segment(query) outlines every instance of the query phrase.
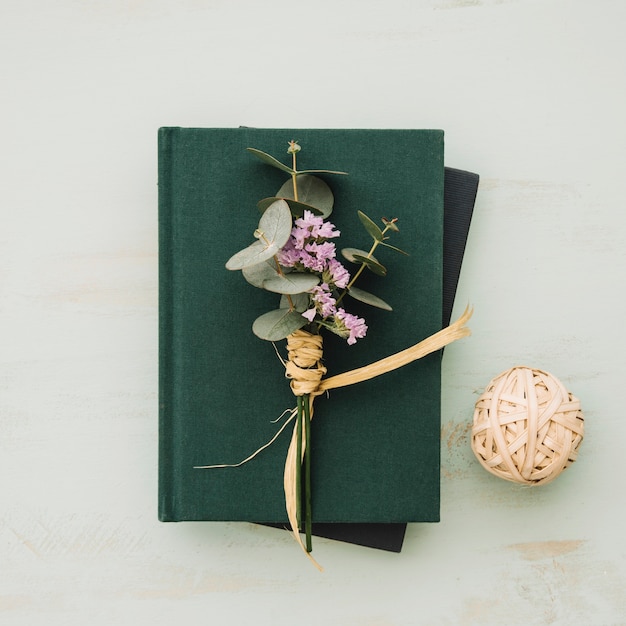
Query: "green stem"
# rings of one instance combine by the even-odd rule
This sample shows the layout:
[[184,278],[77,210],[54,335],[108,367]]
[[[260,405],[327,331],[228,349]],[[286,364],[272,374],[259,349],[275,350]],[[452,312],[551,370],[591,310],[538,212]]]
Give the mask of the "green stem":
[[307,553],[312,551],[312,516],[311,493],[311,458],[312,454],[311,443],[311,429],[310,406],[309,395],[303,396],[305,428],[305,439],[306,443],[305,456],[305,522],[306,544]]
[[[293,174],[292,175],[292,180],[294,195],[294,199],[297,203],[298,199],[297,180],[297,176],[295,173]],[[294,157],[295,159],[295,154]]]
[[296,513],[298,528],[300,528],[301,520],[301,502],[302,498],[301,489],[302,437],[303,403],[303,396],[297,396],[297,406],[296,439],[296,509]]
[[[292,181],[294,193],[294,200],[298,201],[297,181],[296,168],[296,152],[292,152],[292,168],[294,172],[292,175]],[[295,308],[292,300],[290,294],[285,294],[289,303],[291,312]],[[277,271],[284,276],[283,272],[280,268],[277,257],[275,254],[275,259],[277,267]]]
[[[275,254],[273,258],[275,262],[276,268],[277,273],[281,276],[284,277],[285,275],[281,268],[278,260],[278,256]],[[295,308],[293,301],[290,295],[288,294],[283,294],[285,295],[290,306],[290,310],[293,311]]]
[[293,171],[292,175],[292,181],[294,196],[294,201],[298,201],[297,179],[297,175],[296,160],[297,162],[296,154],[295,150],[292,154],[292,167]]

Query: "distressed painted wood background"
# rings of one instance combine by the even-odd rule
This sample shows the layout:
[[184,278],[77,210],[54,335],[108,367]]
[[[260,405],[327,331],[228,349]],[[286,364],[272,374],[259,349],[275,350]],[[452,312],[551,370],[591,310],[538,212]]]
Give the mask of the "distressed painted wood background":
[[[618,0],[461,0],[320,2],[193,0],[2,0],[0,7],[0,57],[2,136],[0,143],[0,623],[11,626],[171,624],[377,626],[626,624],[626,558],[624,356],[626,86],[626,5]],[[322,575],[307,563],[286,533],[243,523],[159,524],[156,514],[157,438],[157,238],[156,130],[161,125],[273,127],[434,127],[446,130],[446,165],[480,172],[482,179],[455,311],[474,304],[473,337],[446,350],[444,359],[442,437],[442,522],[435,525],[411,525],[401,555],[317,540],[316,555],[326,568]],[[537,489],[521,488],[489,476],[472,457],[468,435],[475,400],[492,376],[517,363],[541,367],[557,375],[582,400],[587,429],[578,462],[553,484]]]

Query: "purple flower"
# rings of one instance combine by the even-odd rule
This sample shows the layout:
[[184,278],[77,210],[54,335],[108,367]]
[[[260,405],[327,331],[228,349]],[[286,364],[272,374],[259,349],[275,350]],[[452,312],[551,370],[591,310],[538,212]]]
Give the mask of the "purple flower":
[[322,261],[324,261],[335,258],[336,253],[335,244],[331,242],[327,242],[319,243],[314,242],[306,245],[305,250],[313,254]]
[[278,260],[280,264],[284,267],[294,267],[300,260],[300,251],[295,248],[291,240],[289,240],[285,246],[278,252]]
[[297,226],[292,227],[290,242],[293,247],[298,250],[303,250],[306,244],[310,237],[310,232],[306,229],[301,228]]
[[331,293],[327,283],[323,283],[313,288],[312,292],[312,299],[315,304],[317,309],[320,313],[321,317],[325,318],[335,314],[336,310],[336,301]]
[[321,244],[315,243],[306,244],[305,248],[299,252],[299,262],[306,268],[319,273],[323,272],[326,268],[328,259],[334,257],[335,251],[335,247],[333,243],[326,242]]
[[329,275],[329,282],[331,282],[337,287],[341,289],[345,288],[349,282],[350,279],[350,275],[347,269],[340,262],[335,259],[329,259],[327,268]]
[[317,237],[322,238],[328,239],[338,237],[340,236],[340,231],[333,229],[335,228],[333,224],[329,222],[323,222],[317,231]]
[[347,337],[347,343],[351,345],[355,344],[357,339],[365,337],[368,328],[363,319],[348,313],[343,308],[339,308],[336,312],[334,318],[337,332],[342,336]]
[[314,319],[317,313],[317,311],[315,307],[314,307],[302,313],[302,316],[306,318],[309,322],[313,322]]
[[303,216],[295,220],[295,225],[294,229],[298,235],[297,239],[300,239],[305,232],[309,238],[314,239],[322,238],[326,239],[340,236],[340,232],[335,230],[333,224],[329,222],[324,222],[323,217],[315,216],[311,211],[305,210]]
[[333,225],[305,210],[304,217],[296,219],[290,237],[278,254],[278,261],[284,267],[293,267],[301,271],[307,269],[321,274],[327,269],[329,262],[336,257],[336,248],[334,243],[326,241],[326,237],[338,236],[339,232],[334,230]]
[[336,311],[336,301],[331,292],[328,283],[323,283],[313,288],[310,292],[313,307],[307,310],[302,314],[309,322],[313,322],[314,318],[318,313],[322,319],[335,315]]
[[305,210],[302,217],[295,220],[289,240],[278,253],[279,263],[285,267],[291,267],[298,271],[308,270],[321,276],[322,283],[310,290],[310,308],[301,313],[311,324],[318,315],[322,321],[332,317],[332,325],[324,324],[341,336],[347,338],[348,344],[353,345],[357,339],[365,336],[367,329],[364,320],[348,313],[343,309],[337,310],[337,302],[333,294],[334,289],[343,289],[349,284],[350,276],[349,272],[336,258],[336,248],[334,243],[326,240],[340,235],[332,223],[324,221],[322,217],[315,216],[311,211]]

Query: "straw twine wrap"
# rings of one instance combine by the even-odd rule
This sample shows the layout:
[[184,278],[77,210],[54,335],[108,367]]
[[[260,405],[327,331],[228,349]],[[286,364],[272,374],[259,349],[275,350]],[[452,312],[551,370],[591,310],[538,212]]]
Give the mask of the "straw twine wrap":
[[287,337],[287,343],[288,359],[285,363],[285,376],[291,380],[290,386],[294,395],[306,395],[316,392],[322,377],[328,370],[321,363],[323,356],[323,336],[315,335],[303,330],[298,330]]
[[[455,341],[469,335],[471,330],[466,325],[472,314],[472,309],[468,307],[454,323],[408,348],[365,366],[324,379],[327,369],[322,363],[323,355],[323,341],[321,335],[315,335],[303,330],[296,331],[287,337],[288,360],[281,359],[294,396],[300,397],[305,396],[308,407],[304,414],[310,421],[313,417],[314,399],[332,389],[336,389],[368,380],[401,367],[434,352]],[[304,427],[298,444],[298,425],[296,420],[287,453],[284,472],[284,488],[286,509],[293,536],[308,557],[318,569],[322,569],[309,552],[300,538],[298,518],[298,472],[306,452],[307,442]],[[298,413],[299,408],[289,410],[290,417],[271,440],[259,448],[246,458],[236,464],[198,465],[195,469],[208,469],[232,467],[238,467],[248,462],[273,443]]]
[[473,423],[471,447],[482,466],[495,475],[507,480],[528,485],[544,484],[556,478],[565,468],[576,460],[578,449],[583,438],[584,422],[579,400],[566,390],[559,380],[545,371],[518,366],[505,371],[491,381],[476,403]]
[[[290,384],[293,394],[297,396],[308,395],[310,403],[310,419],[312,419],[314,399],[330,390],[362,382],[399,368],[436,351],[457,340],[470,335],[470,330],[466,325],[472,314],[472,309],[468,307],[454,323],[416,344],[406,349],[363,367],[348,371],[325,379],[326,368],[321,364],[323,356],[322,337],[300,330],[293,333],[287,339],[288,359],[285,363],[285,376],[291,380]],[[301,462],[306,450],[306,441],[303,436],[301,444],[301,458],[297,460],[298,454],[297,429],[294,427],[286,459],[284,474],[284,488],[287,513],[294,538],[317,568],[322,569],[306,549],[299,535],[297,512],[297,465]]]

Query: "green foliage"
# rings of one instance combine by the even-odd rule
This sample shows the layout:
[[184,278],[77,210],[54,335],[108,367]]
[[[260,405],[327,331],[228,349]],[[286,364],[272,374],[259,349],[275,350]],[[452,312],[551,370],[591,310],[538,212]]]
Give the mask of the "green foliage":
[[267,280],[280,276],[276,268],[276,263],[273,257],[255,265],[242,268],[242,273],[247,282],[258,288],[263,288],[263,283]]
[[292,333],[306,325],[307,321],[299,312],[285,308],[274,310],[262,315],[255,320],[252,327],[253,333],[260,338],[269,341],[277,341],[285,338]]
[[368,292],[361,289],[355,287],[351,287],[347,293],[353,298],[362,302],[381,309],[391,311],[392,307],[380,298]]
[[371,257],[361,256],[357,254],[353,257],[359,262],[365,264],[367,268],[375,274],[381,276],[386,276],[388,270],[383,265],[379,263]]
[[279,246],[273,245],[267,245],[263,242],[257,241],[234,255],[227,261],[226,268],[230,270],[240,270],[247,267],[261,263],[266,260],[273,257],[279,249]]
[[261,161],[291,175],[301,176],[311,174],[322,174],[343,175],[347,175],[347,172],[331,170],[321,169],[302,170],[298,171],[285,165],[274,157],[258,149],[248,147],[247,150]]
[[[298,202],[306,206],[307,208],[312,207],[314,213],[319,213],[325,220],[332,212],[334,201],[334,196],[329,186],[321,179],[315,176],[307,175],[302,175],[297,179],[298,198]],[[293,184],[293,180],[289,178],[282,186],[276,194],[279,197],[285,198],[288,202],[295,199]]]
[[354,248],[345,248],[341,250],[342,255],[350,262],[358,264],[363,264],[374,273],[380,276],[385,276],[387,272],[386,268],[376,260],[374,256],[362,250]]
[[309,210],[316,215],[322,215],[321,211],[315,207],[289,198],[273,197],[269,197],[261,200],[256,204],[260,211],[265,211],[274,201],[281,199],[285,200],[289,206],[293,217],[298,218],[303,216],[305,210]]
[[264,152],[257,149],[248,147],[247,150],[252,154],[265,163],[274,167],[280,170],[289,174],[291,174],[295,171],[293,169],[285,165],[279,161],[274,157]]
[[283,294],[281,297],[279,306],[281,309],[286,308],[292,308],[300,313],[302,313],[308,309],[310,304],[310,300],[309,293],[304,293],[293,294],[289,296]]
[[301,176],[311,174],[318,174],[341,175],[348,175],[347,172],[331,170],[321,169],[311,169],[307,170],[300,170],[295,172],[296,176]]
[[279,274],[263,281],[262,286],[265,289],[272,292],[291,295],[306,292],[318,285],[320,281],[319,277],[313,274],[307,273],[294,272],[284,275]]
[[298,198],[296,202],[293,187],[293,178],[288,179],[281,187],[274,197],[262,199],[257,205],[260,210],[265,211],[276,199],[284,199],[289,205],[293,216],[297,218],[302,216],[307,209],[316,215],[321,215],[325,220],[332,212],[334,201],[334,197],[330,188],[323,180],[315,176],[303,175],[297,179]]
[[261,263],[273,257],[285,244],[289,238],[291,232],[292,222],[291,212],[285,200],[277,200],[263,213],[259,222],[259,226],[255,234],[259,240],[232,256],[226,263],[226,268],[230,270],[238,270]]
[[369,217],[359,210],[358,213],[359,218],[367,231],[372,237],[375,241],[382,242],[384,237],[382,231]]
[[[361,261],[358,261],[356,257],[367,257],[368,253],[363,250],[355,248],[350,247],[346,247],[341,250],[341,254],[349,261],[353,263],[361,263]],[[375,261],[377,260],[370,254],[370,258]]]
[[[312,290],[327,278],[328,269],[317,271],[308,269],[307,262],[293,262],[293,268],[280,267],[278,254],[289,240],[294,218],[303,217],[305,210],[326,220],[333,212],[334,196],[328,184],[315,174],[347,174],[336,170],[296,170],[296,155],[302,148],[292,140],[288,152],[292,159],[292,168],[269,154],[254,148],[246,148],[256,158],[290,176],[274,196],[260,200],[257,205],[262,213],[254,235],[258,240],[232,256],[225,265],[229,270],[241,270],[245,279],[252,285],[281,295],[279,308],[258,317],[253,324],[253,333],[264,340],[277,341],[310,323],[302,314],[316,304],[311,295]],[[386,276],[387,270],[373,254],[380,245],[403,254],[408,254],[387,242],[389,232],[397,232],[396,219],[382,218],[382,229],[360,209],[356,214],[373,241],[369,251],[356,248],[344,248],[341,252],[348,261],[360,266],[340,295],[332,287],[336,305],[347,295],[356,300],[381,309],[391,311],[391,306],[378,297],[353,285],[366,268],[378,276]],[[317,325],[346,336],[346,329],[337,324],[326,313],[323,319],[320,314],[313,320]]]
[[409,254],[401,249],[387,243],[381,240],[380,244],[399,253],[403,254],[401,255],[409,256]]

